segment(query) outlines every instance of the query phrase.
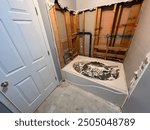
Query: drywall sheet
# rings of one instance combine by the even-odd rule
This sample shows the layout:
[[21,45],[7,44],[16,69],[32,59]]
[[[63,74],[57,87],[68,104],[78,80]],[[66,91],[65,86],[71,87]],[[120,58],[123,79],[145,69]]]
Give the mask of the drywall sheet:
[[86,0],[86,3],[85,0],[76,0],[76,10],[79,11],[90,9],[94,8],[98,6],[110,5],[113,4],[123,2],[132,1],[134,0]]
[[138,25],[131,45],[126,58],[124,62],[124,66],[127,80],[128,87],[130,86],[130,82],[134,75],[134,71],[136,71],[139,67],[141,63],[145,57],[145,56],[150,50],[150,43],[149,45],[150,38],[149,33],[150,35],[150,24],[149,26],[150,20],[149,14],[150,10],[150,0],[145,0],[143,4],[143,7],[140,16]]
[[[111,5],[117,3],[123,2],[134,1],[132,0],[86,0],[86,3],[85,0],[57,0],[57,1],[61,8],[66,8],[66,6],[68,10],[77,11],[77,12],[79,11],[83,11],[88,9],[92,9],[97,7],[100,6]],[[53,3],[56,1],[54,0],[47,0]]]
[[76,10],[76,0],[58,0],[58,2],[62,8],[65,8],[66,7],[71,10]]

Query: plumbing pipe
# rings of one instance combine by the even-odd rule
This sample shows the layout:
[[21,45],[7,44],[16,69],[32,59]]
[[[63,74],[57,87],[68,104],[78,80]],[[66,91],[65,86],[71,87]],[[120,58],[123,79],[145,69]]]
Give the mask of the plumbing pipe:
[[92,40],[92,33],[90,32],[78,32],[74,35],[89,35],[90,36],[89,49],[89,57],[91,57],[91,52]]

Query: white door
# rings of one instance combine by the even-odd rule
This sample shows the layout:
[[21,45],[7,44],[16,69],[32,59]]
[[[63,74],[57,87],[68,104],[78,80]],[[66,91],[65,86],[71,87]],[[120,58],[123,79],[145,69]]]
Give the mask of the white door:
[[0,92],[9,100],[22,112],[33,112],[52,91],[53,91],[57,84],[55,71],[53,67],[53,62],[50,57],[47,49],[45,43],[40,27],[36,13],[33,1],[31,0],[0,0],[0,83],[1,87],[0,88]]

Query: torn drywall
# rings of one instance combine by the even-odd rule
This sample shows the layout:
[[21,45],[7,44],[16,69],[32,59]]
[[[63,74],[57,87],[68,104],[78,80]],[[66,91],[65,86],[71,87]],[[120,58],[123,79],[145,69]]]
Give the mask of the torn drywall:
[[75,12],[76,8],[76,0],[58,0],[58,2],[61,6],[63,8],[67,7],[69,10],[74,10]]
[[134,1],[132,0],[86,0],[86,2],[83,0],[76,0],[76,11],[81,11],[89,9],[92,9],[99,6],[105,6],[114,4],[123,2]]
[[48,10],[52,8],[53,5],[54,7],[54,0],[45,0],[47,7]]
[[[88,9],[92,10],[97,7],[100,6],[112,5],[112,4],[124,2],[132,1],[134,0],[86,0],[86,2],[83,0],[72,0],[74,1],[68,0],[55,0],[55,3],[58,3],[61,8],[67,8],[69,10],[73,11],[77,11],[77,12],[79,11],[90,10]],[[49,1],[54,1],[52,0],[51,0]]]

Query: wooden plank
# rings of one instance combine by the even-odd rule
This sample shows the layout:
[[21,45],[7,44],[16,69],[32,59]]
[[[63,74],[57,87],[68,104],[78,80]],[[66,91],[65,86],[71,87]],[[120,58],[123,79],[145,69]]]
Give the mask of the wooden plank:
[[107,53],[98,52],[94,52],[94,56],[97,57],[101,57],[99,56],[106,57],[113,57],[121,59],[124,59],[125,57],[125,55],[113,54],[108,53],[106,54]]
[[[113,11],[112,22],[113,20],[111,27],[110,35],[114,35],[113,34],[115,28],[116,20],[115,22],[116,15],[117,11],[116,13],[117,4],[115,4],[114,7]],[[113,38],[111,36],[109,46],[113,46],[112,45]]]
[[65,63],[64,65],[64,61],[63,56],[64,56],[62,44],[61,42],[59,30],[57,20],[55,6],[54,6],[49,10],[49,14],[51,19],[52,24],[55,37],[55,40],[58,53],[59,60],[61,67],[64,67]]
[[112,44],[110,45],[115,46],[116,37],[118,30],[121,18],[122,10],[122,8],[123,10],[122,5],[120,5],[118,10],[117,13],[117,17],[115,25],[113,34],[111,34],[115,36],[112,41]]
[[101,45],[95,45],[94,48],[101,50],[106,50],[106,49],[114,51],[127,51],[128,49],[129,48],[121,47],[115,47],[109,46],[107,49],[107,46]]
[[66,27],[67,34],[68,44],[68,49],[71,50],[72,48],[72,36],[71,25],[70,12],[68,11],[67,10],[64,14]]
[[[77,13],[75,16],[75,25],[76,33],[80,31],[79,24],[79,15]],[[80,54],[80,40],[78,35],[76,38],[76,46],[78,54]]]
[[76,36],[77,31],[76,26],[76,15],[75,14],[71,14],[71,22],[72,36],[72,44],[74,52],[78,52],[77,47],[76,41],[77,35]]
[[120,5],[118,11],[117,12],[117,16],[115,17],[117,17],[114,29],[114,34],[113,32],[114,36],[117,32],[118,28],[121,15],[122,5]]
[[[99,37],[98,37],[100,34],[101,27],[101,23],[102,9],[100,8],[96,8],[96,10],[95,14],[96,12],[95,17],[95,30],[94,34],[95,38],[94,39],[94,43],[92,44],[97,45],[98,45],[99,41]],[[94,49],[94,51],[95,51],[95,50]]]
[[[83,11],[82,15],[83,19],[82,23],[83,29],[82,27],[82,32],[85,32],[85,12]],[[82,37],[83,42],[82,46],[83,44],[83,49],[82,47],[83,51],[83,56],[85,53],[85,36]]]
[[93,45],[97,45],[98,43],[98,37],[96,36],[99,36],[98,30],[99,32],[100,28],[99,30],[98,19],[99,21],[98,16],[98,6],[95,11],[95,29],[94,34],[95,38],[94,36],[94,41]]
[[[135,25],[137,24],[137,20],[140,12],[141,6],[141,4],[136,4],[138,5],[133,5],[130,10],[130,11],[127,23],[126,22],[126,26],[124,30],[123,35],[126,35],[133,36],[133,35],[135,31],[136,26]],[[131,42],[131,41],[130,37],[129,39],[122,38],[120,45],[121,46],[125,47],[129,47]]]

